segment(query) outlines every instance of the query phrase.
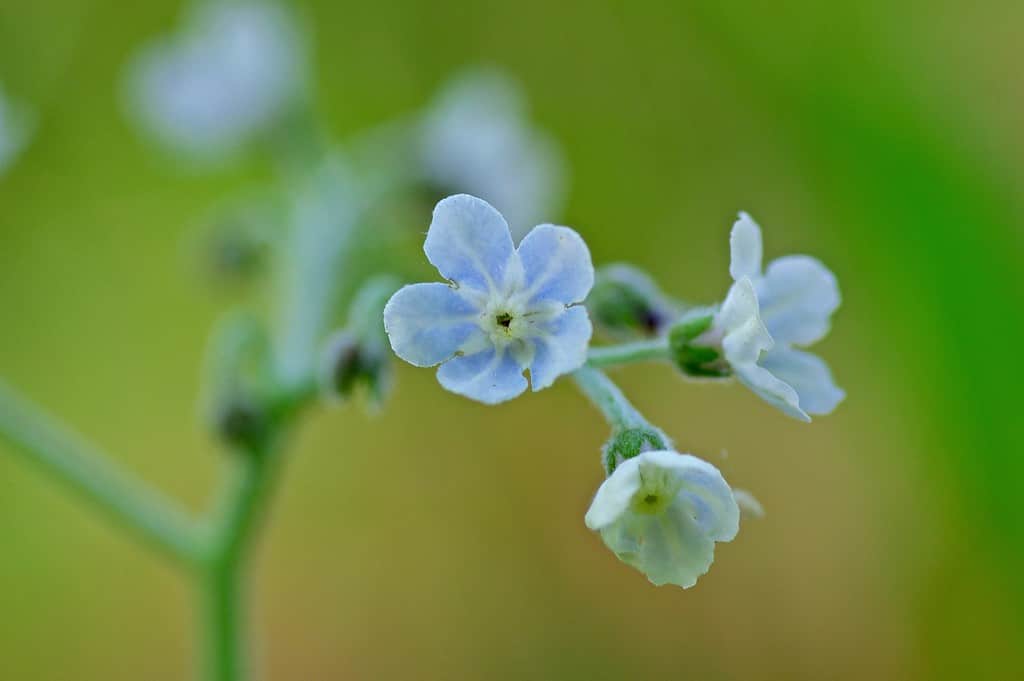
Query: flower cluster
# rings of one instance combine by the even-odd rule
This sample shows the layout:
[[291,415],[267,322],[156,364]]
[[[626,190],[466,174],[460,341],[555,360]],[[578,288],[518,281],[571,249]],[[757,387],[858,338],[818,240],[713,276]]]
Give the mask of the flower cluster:
[[[648,276],[625,265],[603,270],[599,289],[590,296],[595,276],[587,246],[573,229],[544,224],[532,229],[516,248],[505,218],[485,200],[466,195],[454,195],[437,204],[424,246],[425,254],[447,282],[410,284],[394,294],[384,309],[384,327],[397,356],[422,368],[438,365],[437,378],[445,389],[490,405],[514,398],[527,390],[527,371],[534,391],[548,387],[561,375],[572,374],[582,391],[603,411],[614,429],[603,458],[608,476],[597,492],[584,521],[622,561],[644,572],[652,583],[691,587],[712,565],[715,543],[731,541],[738,533],[741,507],[758,517],[764,510],[749,492],[731,489],[718,469],[700,458],[674,451],[663,433],[644,419],[605,375],[587,364],[592,325],[584,300],[613,335],[635,334],[652,339],[621,350],[621,357],[656,355],[673,361],[689,375],[707,378],[736,378],[786,413],[802,419],[832,411],[843,397],[822,359],[798,349],[824,337],[840,300],[835,278],[818,260],[805,256],[787,256],[774,261],[763,271],[760,228],[743,213],[732,231],[730,272],[734,282],[720,306],[686,308],[666,297]],[[600,355],[606,365],[616,355],[614,346]]]
[[197,4],[180,32],[154,41],[138,54],[128,69],[127,92],[130,108],[144,128],[161,143],[184,156],[205,160],[216,160],[232,152],[277,121],[304,91],[306,62],[304,36],[288,9],[269,0],[215,0]]

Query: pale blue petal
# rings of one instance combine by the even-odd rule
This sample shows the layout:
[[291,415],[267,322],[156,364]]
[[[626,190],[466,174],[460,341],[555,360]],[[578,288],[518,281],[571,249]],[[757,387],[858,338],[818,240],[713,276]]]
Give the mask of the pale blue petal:
[[621,463],[599,488],[585,517],[585,525],[592,530],[601,530],[612,524],[621,516],[628,511],[634,494],[639,490],[640,486],[639,466],[641,461],[640,457],[634,457]]
[[730,267],[730,274],[735,281],[743,277],[757,278],[761,274],[763,251],[761,231],[759,227],[747,213],[741,212],[733,227],[730,237],[730,248],[731,252]]
[[530,301],[536,303],[555,302],[567,305],[584,301],[594,283],[594,270],[588,248],[578,233],[567,227],[544,224],[536,227],[525,236],[517,250],[521,260]]
[[581,305],[568,308],[564,313],[542,324],[542,334],[529,339],[535,350],[530,368],[531,389],[535,391],[549,387],[559,376],[576,370],[585,363],[589,344],[592,333],[592,325],[585,308]]
[[781,344],[809,345],[819,340],[827,334],[830,326],[830,317],[840,304],[841,299],[836,277],[820,261],[808,256],[797,255],[780,258],[770,263],[763,278],[757,281],[756,286],[762,317],[773,338]]
[[627,513],[616,522],[600,531],[602,538],[619,559],[644,573],[654,585],[674,584],[686,589],[694,586],[700,576],[706,573],[713,561],[714,541],[702,531],[697,522],[682,504],[674,504],[658,515]]
[[761,361],[762,366],[783,381],[790,385],[798,394],[800,408],[808,413],[821,415],[831,413],[845,397],[845,392],[835,384],[830,369],[821,358],[813,354],[789,348],[778,348],[768,352]]
[[756,394],[770,404],[781,410],[789,416],[807,422],[812,419],[801,409],[798,393],[789,385],[775,376],[768,370],[754,364],[748,364],[733,367],[736,377]]
[[437,372],[437,377],[442,386],[451,391],[486,404],[494,404],[512,399],[522,393],[528,385],[523,373],[523,368],[516,360],[512,353],[502,349],[492,348],[470,355],[456,357],[441,365]]
[[650,452],[640,455],[647,462],[672,471],[677,480],[681,481],[680,495],[691,510],[702,530],[716,541],[731,541],[737,534],[739,527],[739,510],[729,485],[716,467],[700,458],[687,454],[680,454],[673,452]]
[[773,341],[761,319],[759,312],[759,303],[752,283],[749,278],[743,277],[731,286],[725,301],[716,316],[714,326],[722,331],[722,345],[726,359],[732,365],[752,364],[757,361],[762,351],[772,347]]
[[485,292],[498,290],[504,287],[506,271],[515,256],[515,250],[506,220],[490,204],[478,198],[463,194],[445,198],[436,205],[424,246],[427,257],[443,276],[461,286]]
[[448,285],[440,283],[421,283],[405,286],[394,294],[384,308],[384,325],[395,353],[404,360],[417,366],[433,366],[450,358],[469,344],[479,343],[484,335],[476,322],[479,311],[477,307]]

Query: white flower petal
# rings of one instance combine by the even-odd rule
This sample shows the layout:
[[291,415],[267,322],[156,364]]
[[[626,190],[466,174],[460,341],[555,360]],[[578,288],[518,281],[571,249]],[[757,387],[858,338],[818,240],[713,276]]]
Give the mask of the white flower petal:
[[455,357],[438,367],[437,377],[442,386],[451,391],[486,404],[494,404],[514,398],[524,391],[528,384],[523,374],[523,369],[512,353],[504,349],[497,349],[493,347],[471,355]]
[[751,280],[743,276],[731,286],[725,301],[716,316],[715,326],[723,332],[722,345],[726,359],[733,366],[757,362],[761,352],[772,347],[774,343],[760,317],[758,300]]
[[807,422],[812,419],[801,409],[798,393],[789,385],[775,376],[769,371],[755,364],[747,364],[733,367],[736,377],[745,385],[761,398],[794,418]]
[[576,370],[585,363],[590,340],[593,330],[587,311],[582,305],[569,307],[565,312],[542,324],[542,333],[529,339],[535,350],[530,368],[531,390],[536,391],[549,387],[559,376]]
[[641,461],[639,456],[627,460],[620,464],[610,476],[600,486],[585,517],[585,523],[590,530],[601,530],[615,522],[618,518],[628,511],[634,494],[639,490],[640,484],[639,466]]
[[522,264],[530,302],[535,303],[555,302],[567,305],[584,301],[594,284],[594,271],[588,247],[578,233],[567,227],[544,224],[536,227],[528,233],[517,250]]
[[672,470],[677,479],[682,482],[681,494],[689,504],[695,518],[703,531],[716,541],[731,541],[737,534],[739,527],[739,511],[729,485],[716,467],[700,458],[687,454],[680,454],[673,452],[650,452],[640,456],[645,457],[645,461]]
[[685,589],[695,585],[699,577],[706,573],[714,559],[714,541],[703,532],[693,517],[688,514],[681,504],[673,504],[661,515],[630,514],[600,532],[602,538],[619,559],[644,573],[654,585],[675,584]]
[[763,278],[757,281],[756,286],[762,317],[771,335],[778,343],[787,344],[809,345],[819,340],[828,333],[830,325],[830,317],[840,304],[841,298],[836,278],[829,269],[816,259],[808,256],[796,255],[780,258],[770,263]]
[[789,348],[777,348],[767,352],[761,362],[762,366],[794,389],[798,395],[800,408],[810,414],[829,414],[845,397],[845,392],[835,384],[830,369],[822,359],[814,354]]
[[485,292],[495,291],[504,287],[506,272],[516,255],[506,220],[487,202],[469,195],[459,194],[444,199],[437,204],[424,246],[427,257],[443,276],[461,286]]
[[730,237],[730,248],[731,252],[730,267],[730,273],[733,279],[737,281],[743,277],[757,278],[761,275],[763,249],[761,231],[759,227],[747,213],[741,211],[737,220],[734,224]]
[[421,283],[403,287],[392,296],[384,310],[384,325],[395,353],[404,360],[417,366],[433,366],[450,358],[469,344],[478,342],[483,333],[476,322],[479,311],[474,305],[447,284],[437,283]]

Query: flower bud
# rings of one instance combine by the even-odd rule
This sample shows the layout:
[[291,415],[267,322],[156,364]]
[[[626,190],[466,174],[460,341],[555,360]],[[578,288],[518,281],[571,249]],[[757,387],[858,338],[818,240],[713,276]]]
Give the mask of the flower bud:
[[608,475],[612,474],[621,463],[644,452],[665,450],[671,448],[671,443],[668,437],[658,429],[652,426],[641,426],[620,430],[614,433],[611,439],[604,445],[602,453],[604,466]]
[[254,401],[239,394],[225,399],[216,406],[213,416],[213,427],[217,435],[226,443],[239,449],[253,451],[266,436],[268,425],[268,420],[265,410]]
[[592,318],[606,333],[614,337],[626,337],[633,336],[654,337],[660,334],[676,314],[676,305],[667,298],[647,274],[629,265],[619,264],[604,267],[598,270],[594,286],[586,302]]
[[382,343],[374,339],[361,340],[350,330],[340,330],[329,339],[321,358],[320,381],[325,394],[339,401],[344,401],[350,398],[360,385],[364,387],[373,405],[378,407],[383,402],[390,382],[391,366]]

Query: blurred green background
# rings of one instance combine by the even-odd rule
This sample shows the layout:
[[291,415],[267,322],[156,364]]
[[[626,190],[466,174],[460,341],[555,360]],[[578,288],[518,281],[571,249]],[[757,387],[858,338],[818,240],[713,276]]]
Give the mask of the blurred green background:
[[[536,120],[563,143],[571,170],[571,194],[562,221],[585,234],[597,262],[629,260],[649,269],[669,291],[692,300],[714,300],[727,286],[727,234],[736,210],[749,210],[765,228],[767,257],[800,251],[817,255],[837,272],[845,298],[831,336],[819,349],[850,396],[837,412],[808,426],[787,419],[742,389],[688,384],[658,366],[616,372],[636,403],[685,449],[704,456],[764,502],[767,517],[746,522],[736,542],[718,547],[716,564],[692,591],[653,587],[608,552],[581,520],[602,475],[597,456],[607,427],[568,384],[492,409],[441,391],[429,371],[400,368],[399,387],[384,414],[370,419],[358,409],[318,410],[301,428],[258,560],[254,619],[268,679],[1012,679],[1024,670],[1024,454],[1020,408],[1024,235],[1020,171],[1024,158],[1021,3],[593,2],[515,2],[302,2],[315,33],[318,108],[337,137],[422,106],[455,68],[481,62],[500,65],[524,83]],[[177,1],[44,0],[0,3],[0,83],[39,108],[38,135],[0,184],[0,374],[119,457],[123,464],[199,511],[213,490],[220,454],[197,420],[199,369],[208,330],[231,298],[209,294],[190,268],[183,244],[205,210],[268,174],[258,163],[211,175],[183,173],[141,141],[122,113],[118,90],[122,64],[140,43],[177,23]],[[184,679],[192,669],[192,595],[176,573],[125,539],[0,446],[0,677],[6,679]]]

